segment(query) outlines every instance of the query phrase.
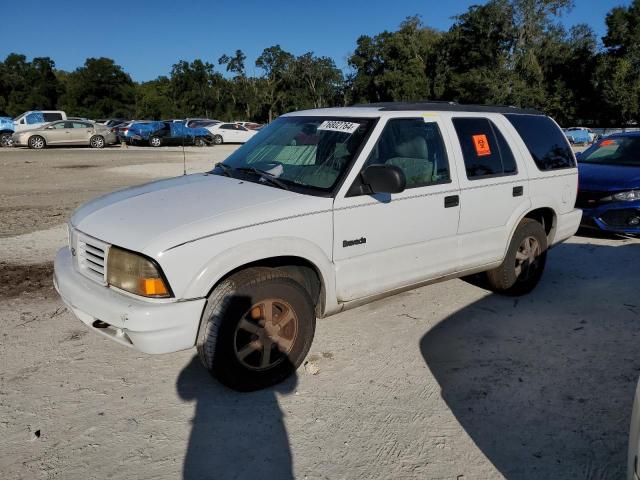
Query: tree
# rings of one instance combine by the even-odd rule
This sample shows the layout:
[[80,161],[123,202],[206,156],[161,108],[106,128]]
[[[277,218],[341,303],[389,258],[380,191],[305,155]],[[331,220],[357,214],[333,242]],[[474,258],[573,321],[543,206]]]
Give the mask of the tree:
[[65,92],[60,101],[60,107],[76,115],[85,116],[89,118],[97,118],[113,116],[120,117],[130,117],[134,114],[135,86],[129,75],[111,59],[104,58],[88,58],[83,66],[70,73],[64,77]]
[[294,60],[294,56],[290,53],[283,50],[278,44],[264,49],[262,53],[256,60],[255,65],[264,72],[263,78],[263,95],[264,101],[267,111],[268,122],[272,121],[278,108],[283,112],[288,88],[291,81],[292,67]]
[[55,109],[62,87],[55,74],[55,64],[49,57],[38,57],[29,62],[24,55],[11,54],[6,57],[5,62],[0,62],[0,109],[5,115],[16,116],[25,111],[36,109]]
[[429,67],[435,54],[437,42],[440,36],[435,30],[423,26],[419,16],[406,18],[397,32],[383,32],[374,37],[364,36],[358,37],[356,50],[349,58],[348,62],[353,72],[349,78],[352,101],[357,102],[400,101],[416,100],[428,98],[432,90],[432,77]]

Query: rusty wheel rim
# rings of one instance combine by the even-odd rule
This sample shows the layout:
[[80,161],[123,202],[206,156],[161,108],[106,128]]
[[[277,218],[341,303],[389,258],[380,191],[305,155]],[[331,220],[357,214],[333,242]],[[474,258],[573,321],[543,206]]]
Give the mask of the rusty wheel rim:
[[269,298],[254,305],[244,315],[236,327],[234,338],[234,349],[236,357],[241,364],[250,370],[265,370],[273,367],[285,360],[291,351],[296,340],[298,332],[298,318],[294,310],[289,303],[281,299]]
[[515,276],[520,282],[529,279],[534,274],[538,267],[538,259],[541,253],[541,249],[540,244],[536,238],[531,236],[528,236],[523,239],[516,253],[515,266]]

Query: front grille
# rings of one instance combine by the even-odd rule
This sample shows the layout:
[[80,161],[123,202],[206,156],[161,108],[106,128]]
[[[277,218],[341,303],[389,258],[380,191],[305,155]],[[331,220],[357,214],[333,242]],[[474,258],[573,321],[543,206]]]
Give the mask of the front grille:
[[575,207],[578,208],[593,208],[599,205],[602,198],[606,197],[611,194],[609,192],[593,191],[588,191],[580,190],[577,195]]
[[76,252],[79,271],[86,276],[102,284],[106,284],[106,268],[108,249],[109,245],[105,243],[82,234],[78,232]]
[[616,209],[614,210],[609,210],[602,214],[600,218],[606,225],[614,227],[639,227],[637,218],[640,218],[640,209]]

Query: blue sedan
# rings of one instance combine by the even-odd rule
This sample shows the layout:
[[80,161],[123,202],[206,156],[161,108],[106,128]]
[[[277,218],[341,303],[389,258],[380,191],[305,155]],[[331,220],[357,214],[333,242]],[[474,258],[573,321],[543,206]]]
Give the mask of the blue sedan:
[[582,226],[616,233],[633,234],[640,234],[640,132],[614,134],[602,139],[582,153],[577,155],[579,170],[579,190],[575,207],[583,209]]

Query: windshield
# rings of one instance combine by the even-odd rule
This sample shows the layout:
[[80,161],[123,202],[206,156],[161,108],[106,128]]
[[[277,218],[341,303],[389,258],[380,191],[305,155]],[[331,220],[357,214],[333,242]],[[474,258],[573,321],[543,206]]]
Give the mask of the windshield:
[[609,165],[632,166],[640,166],[640,136],[622,136],[602,140],[585,151],[578,160],[581,163],[592,163]]
[[332,190],[344,174],[367,137],[376,120],[372,118],[282,117],[266,127],[224,161],[224,167],[219,167],[213,172],[231,174],[235,171],[245,172],[252,171],[256,177],[259,170],[289,186],[328,192]]

